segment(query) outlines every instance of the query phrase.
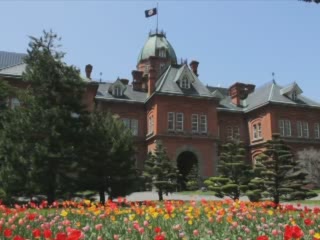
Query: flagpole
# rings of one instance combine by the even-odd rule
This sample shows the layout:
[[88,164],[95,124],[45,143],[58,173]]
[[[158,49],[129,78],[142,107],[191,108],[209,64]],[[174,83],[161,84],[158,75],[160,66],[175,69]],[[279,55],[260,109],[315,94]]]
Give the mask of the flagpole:
[[158,1],[157,3],[157,16],[156,29],[156,33],[158,33],[158,18],[159,12]]

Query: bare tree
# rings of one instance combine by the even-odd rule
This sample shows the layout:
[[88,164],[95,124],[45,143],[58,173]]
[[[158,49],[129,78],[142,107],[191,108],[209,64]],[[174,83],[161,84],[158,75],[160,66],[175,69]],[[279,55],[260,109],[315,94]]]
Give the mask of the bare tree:
[[319,150],[312,148],[306,148],[302,150],[297,152],[297,156],[300,161],[301,166],[305,168],[305,170],[307,170],[309,174],[310,180],[319,187],[320,187],[320,150]]

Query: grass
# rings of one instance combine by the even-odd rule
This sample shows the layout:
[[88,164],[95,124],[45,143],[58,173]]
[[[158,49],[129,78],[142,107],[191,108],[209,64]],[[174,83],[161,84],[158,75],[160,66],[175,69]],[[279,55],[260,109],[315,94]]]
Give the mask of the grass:
[[195,191],[186,191],[178,192],[178,194],[185,195],[193,195],[208,196],[214,196],[215,193],[212,191],[206,191],[206,192],[199,190]]
[[320,207],[320,200],[298,200],[296,201],[291,201],[288,203],[297,203],[306,204],[315,205],[319,205]]
[[314,192],[320,194],[320,189],[313,189],[315,190],[311,190]]

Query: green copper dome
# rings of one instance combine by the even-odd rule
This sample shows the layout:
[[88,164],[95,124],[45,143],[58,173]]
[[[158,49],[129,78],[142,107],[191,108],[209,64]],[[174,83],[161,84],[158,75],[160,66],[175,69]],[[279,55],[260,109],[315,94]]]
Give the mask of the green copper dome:
[[141,51],[138,58],[138,65],[141,60],[145,60],[149,58],[151,56],[156,56],[163,57],[160,52],[163,48],[165,51],[165,58],[170,58],[172,61],[172,63],[177,63],[177,58],[175,52],[173,48],[166,38],[165,34],[163,32],[161,33],[153,33],[155,34],[149,33],[149,37]]

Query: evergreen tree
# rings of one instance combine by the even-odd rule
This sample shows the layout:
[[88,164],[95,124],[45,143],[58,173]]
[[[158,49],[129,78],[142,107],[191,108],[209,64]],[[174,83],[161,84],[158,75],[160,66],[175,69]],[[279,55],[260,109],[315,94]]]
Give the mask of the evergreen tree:
[[194,163],[190,171],[190,172],[187,177],[187,181],[186,186],[187,184],[187,190],[191,191],[198,190],[199,188],[199,179],[198,168],[198,164]]
[[[7,131],[20,131],[17,135],[6,134],[15,150],[15,154],[10,153],[7,148],[7,168],[15,171],[17,166],[26,167],[25,171],[32,179],[41,193],[45,193],[50,204],[54,201],[58,192],[63,192],[74,189],[70,184],[74,182],[70,180],[75,177],[73,173],[77,164],[77,158],[75,150],[79,143],[78,133],[82,126],[82,116],[86,115],[82,101],[83,96],[85,89],[85,82],[80,78],[79,70],[72,66],[67,66],[63,61],[64,53],[60,52],[56,43],[58,39],[57,35],[51,32],[44,32],[44,35],[38,39],[31,36],[31,41],[29,45],[28,54],[25,59],[27,66],[22,79],[31,85],[29,99],[23,103],[24,107],[10,115],[10,119],[7,119]],[[18,153],[23,153],[20,157]],[[3,173],[3,178],[7,175]],[[20,114],[21,118],[17,119]]]
[[210,190],[214,191],[216,196],[221,198],[227,196],[235,200],[245,193],[248,188],[250,168],[245,162],[245,156],[246,152],[243,147],[241,142],[237,140],[233,140],[223,145],[222,148],[220,159],[218,166],[218,172],[219,176],[210,178],[205,181],[205,183]]
[[[268,197],[272,198],[275,204],[278,205],[281,199],[286,200],[299,200],[313,197],[317,195],[304,187],[309,183],[306,177],[309,174],[303,170],[299,165],[299,161],[295,160],[290,148],[281,140],[278,134],[274,134],[273,139],[268,141],[265,146],[266,150],[259,156],[255,167],[255,171],[259,177],[254,180],[259,183],[256,187],[264,197]],[[261,183],[263,183],[263,188],[261,188]]]
[[178,172],[177,168],[173,166],[170,160],[167,155],[166,151],[161,142],[157,141],[154,153],[148,155],[148,157],[145,163],[143,175],[147,184],[147,186],[155,188],[158,193],[159,201],[163,201],[163,194],[174,191],[178,174],[176,173]]
[[132,192],[137,179],[137,176],[133,157],[135,152],[133,146],[133,137],[129,129],[126,128],[123,123],[114,117],[110,113],[98,112],[94,112],[89,117],[89,124],[82,132],[84,141],[81,145],[83,146],[83,151],[81,151],[81,156],[82,162],[81,167],[83,168],[81,176],[82,181],[81,184],[83,189],[98,191],[99,193],[101,203],[105,203],[105,193],[106,191],[111,199],[118,196],[123,196]]

